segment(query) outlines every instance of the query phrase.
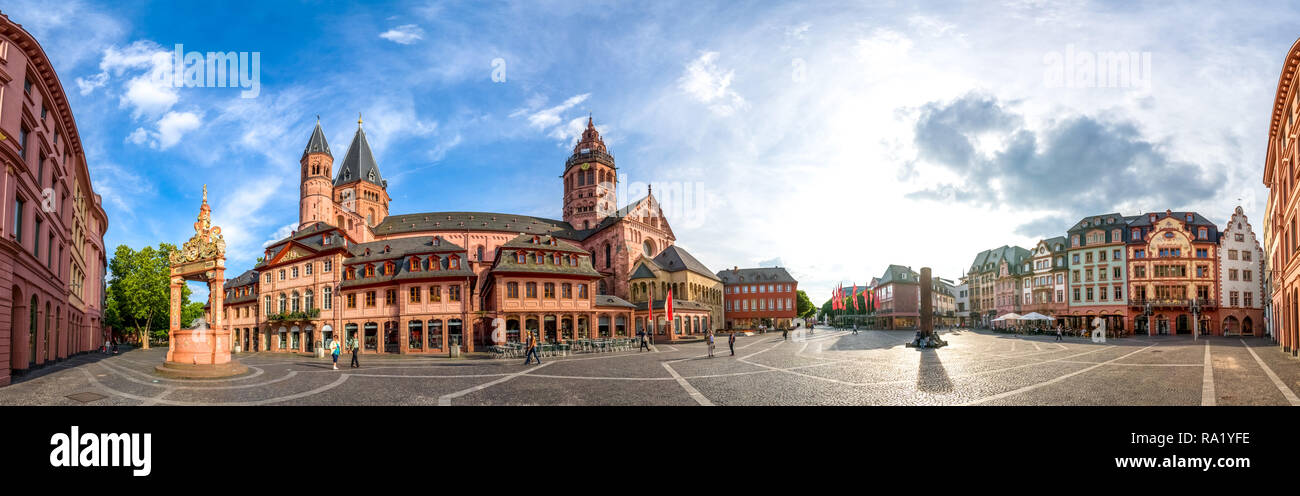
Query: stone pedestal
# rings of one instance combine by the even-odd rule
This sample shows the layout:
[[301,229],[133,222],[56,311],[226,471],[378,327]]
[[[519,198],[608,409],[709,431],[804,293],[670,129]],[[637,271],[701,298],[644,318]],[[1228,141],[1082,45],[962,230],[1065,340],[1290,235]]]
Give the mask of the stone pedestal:
[[225,377],[242,374],[248,371],[247,367],[232,360],[228,340],[226,333],[214,330],[202,325],[198,328],[172,331],[169,359],[155,369],[158,373],[172,377],[195,378]]

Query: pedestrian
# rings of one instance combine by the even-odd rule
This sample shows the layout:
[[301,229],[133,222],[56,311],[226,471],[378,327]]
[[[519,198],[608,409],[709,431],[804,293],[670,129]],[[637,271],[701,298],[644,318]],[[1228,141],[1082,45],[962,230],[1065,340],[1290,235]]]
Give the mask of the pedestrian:
[[708,355],[709,359],[714,357],[714,337],[712,331],[708,331],[706,339],[707,339]]
[[536,339],[535,335],[531,332],[528,333],[527,343],[526,360],[524,365],[529,365],[534,358],[539,366],[541,363],[540,358],[538,355]]
[[1057,328],[1056,329],[1056,341],[1062,341],[1062,327],[1058,324]]
[[638,351],[643,350],[650,351],[648,344],[648,338],[647,333],[644,329],[639,332],[640,338],[640,345]]
[[735,332],[732,332],[729,337],[728,343],[729,345],[731,356],[735,356],[734,350],[734,346],[736,338]]
[[330,338],[328,346],[332,359],[333,366],[333,370],[338,370],[337,363],[341,352],[341,348],[336,340]]
[[348,340],[347,345],[351,353],[351,361],[350,368],[359,368],[358,352],[359,352],[357,344],[355,337],[350,337]]
[[855,320],[852,331],[854,335],[857,335],[858,333],[858,325],[856,321]]

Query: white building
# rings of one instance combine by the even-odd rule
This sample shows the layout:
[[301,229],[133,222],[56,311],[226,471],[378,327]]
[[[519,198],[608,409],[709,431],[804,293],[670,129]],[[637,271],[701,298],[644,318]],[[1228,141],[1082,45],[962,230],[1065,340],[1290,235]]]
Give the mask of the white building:
[[1218,253],[1219,261],[1219,299],[1221,326],[1225,335],[1241,334],[1262,336],[1265,329],[1264,308],[1266,296],[1264,285],[1264,252],[1242,208],[1237,206],[1226,227],[1221,230]]
[[959,325],[968,327],[971,323],[970,316],[970,297],[969,284],[966,277],[962,276],[959,284],[953,287],[954,303],[955,308],[954,312],[958,319]]

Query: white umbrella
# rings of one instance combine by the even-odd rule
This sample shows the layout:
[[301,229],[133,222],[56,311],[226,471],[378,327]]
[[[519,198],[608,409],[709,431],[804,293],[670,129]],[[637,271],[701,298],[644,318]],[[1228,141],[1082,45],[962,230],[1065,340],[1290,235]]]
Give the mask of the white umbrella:
[[1032,312],[1021,317],[1022,320],[1055,320],[1051,317],[1040,314],[1036,312]]
[[996,321],[1013,320],[1017,320],[1023,318],[1021,315],[1014,313],[1008,313],[992,320]]

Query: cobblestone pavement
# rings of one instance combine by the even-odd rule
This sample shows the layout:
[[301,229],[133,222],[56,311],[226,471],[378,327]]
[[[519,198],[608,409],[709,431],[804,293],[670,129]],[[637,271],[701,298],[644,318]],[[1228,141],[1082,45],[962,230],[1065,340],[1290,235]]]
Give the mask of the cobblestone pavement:
[[735,357],[729,355],[725,338],[719,338],[715,358],[707,358],[705,344],[658,345],[656,352],[629,351],[544,358],[544,364],[524,366],[521,359],[483,360],[363,355],[361,369],[348,369],[346,354],[335,372],[327,359],[267,353],[237,354],[251,372],[228,380],[171,380],[152,373],[166,350],[134,350],[112,358],[83,354],[0,390],[0,405],[677,405],[1300,405],[1300,363],[1263,339],[1167,337],[1113,338],[1102,344],[1079,338],[1030,337],[964,330],[943,333],[950,346],[935,351],[905,348],[913,332],[820,330],[813,335],[797,334],[787,341],[772,333],[738,338]]

